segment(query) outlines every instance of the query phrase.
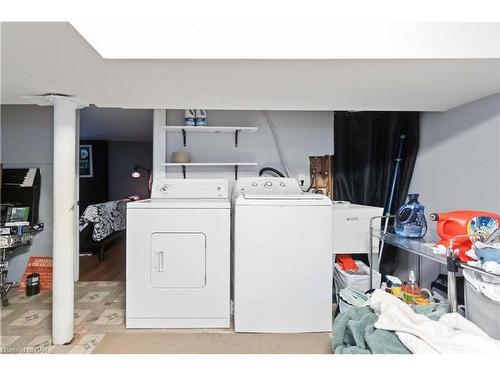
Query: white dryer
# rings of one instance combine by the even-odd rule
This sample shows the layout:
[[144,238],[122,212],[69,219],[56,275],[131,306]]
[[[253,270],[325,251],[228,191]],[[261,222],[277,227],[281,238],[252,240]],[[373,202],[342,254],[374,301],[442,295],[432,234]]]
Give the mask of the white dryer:
[[158,179],[154,182],[151,199],[134,202],[127,204],[126,285],[126,328],[183,328],[230,327],[230,202],[228,196],[227,180]]
[[233,193],[234,213],[233,222],[234,272],[233,276],[234,322],[236,332],[311,332],[332,331],[332,201],[323,195],[304,193],[295,179],[283,178],[255,177],[238,179]]

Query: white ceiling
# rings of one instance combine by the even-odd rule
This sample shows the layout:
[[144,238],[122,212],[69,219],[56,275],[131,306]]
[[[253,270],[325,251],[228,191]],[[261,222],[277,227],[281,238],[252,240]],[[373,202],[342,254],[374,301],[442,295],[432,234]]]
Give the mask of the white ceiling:
[[443,111],[500,91],[500,58],[407,59],[334,59],[312,60],[145,60],[103,59],[69,23],[3,23],[2,28],[1,100],[6,104],[22,104],[27,102],[19,95],[39,95],[49,93],[57,93],[81,97],[91,103],[104,107],[143,108],[267,109],[272,110],[392,110]]

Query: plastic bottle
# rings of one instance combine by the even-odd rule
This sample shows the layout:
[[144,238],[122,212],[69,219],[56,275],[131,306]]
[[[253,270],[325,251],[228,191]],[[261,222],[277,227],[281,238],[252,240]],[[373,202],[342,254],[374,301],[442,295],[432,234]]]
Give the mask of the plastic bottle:
[[36,273],[32,273],[27,276],[26,281],[26,296],[32,296],[36,295],[40,293],[40,274]]
[[206,110],[202,109],[197,109],[196,112],[196,117],[195,122],[196,120],[196,126],[206,126],[208,125],[207,120],[207,114]]
[[411,270],[409,274],[409,283],[408,285],[412,288],[417,288],[416,278],[413,270]]
[[402,290],[403,292],[403,297],[404,301],[408,304],[410,304],[414,303],[415,298],[419,298],[421,295],[421,291],[416,282],[416,279],[415,274],[413,270],[411,270],[409,276],[409,283],[403,286]]
[[195,126],[196,124],[196,110],[194,109],[186,109],[184,118],[185,120],[185,126]]
[[395,225],[395,231],[397,235],[413,238],[420,238],[424,236],[427,230],[427,225],[424,212],[425,208],[418,200],[419,194],[409,194],[408,197],[409,198],[408,202],[401,207],[396,214]]

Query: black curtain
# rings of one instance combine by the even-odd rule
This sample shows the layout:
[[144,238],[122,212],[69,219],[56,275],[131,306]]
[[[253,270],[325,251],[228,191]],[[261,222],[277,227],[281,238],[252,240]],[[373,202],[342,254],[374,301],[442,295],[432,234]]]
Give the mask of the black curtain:
[[[334,114],[334,178],[335,200],[347,200],[352,203],[375,206],[384,207],[388,198],[400,137],[403,133],[406,137],[403,149],[401,169],[391,212],[393,215],[406,199],[413,172],[419,145],[419,112],[349,112],[341,111]],[[397,250],[386,244],[380,270],[383,275],[394,273],[397,261]]]

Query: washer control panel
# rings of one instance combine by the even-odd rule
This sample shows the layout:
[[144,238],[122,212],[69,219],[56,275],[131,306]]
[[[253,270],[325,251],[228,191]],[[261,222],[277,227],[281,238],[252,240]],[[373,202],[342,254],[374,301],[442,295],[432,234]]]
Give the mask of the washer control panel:
[[303,193],[296,179],[290,178],[268,177],[245,177],[237,180],[235,188],[235,194],[247,193],[258,194],[294,194]]
[[224,179],[157,179],[153,184],[151,198],[176,198],[180,199],[199,198],[228,198],[228,182]]

